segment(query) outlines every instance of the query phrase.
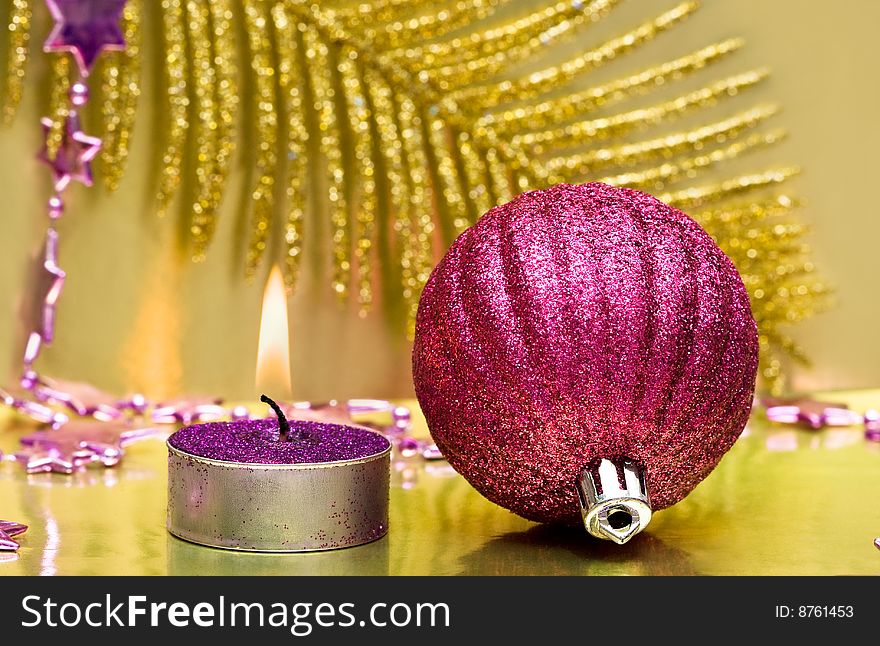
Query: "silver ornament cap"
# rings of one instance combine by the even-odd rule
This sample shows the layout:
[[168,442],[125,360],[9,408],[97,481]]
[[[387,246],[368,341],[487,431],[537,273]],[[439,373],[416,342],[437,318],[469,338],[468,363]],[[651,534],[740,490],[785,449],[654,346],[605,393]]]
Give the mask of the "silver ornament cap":
[[615,460],[604,459],[586,466],[577,480],[577,486],[583,521],[586,529],[593,536],[620,544],[626,543],[649,524],[652,512],[643,468],[635,461],[624,458]]

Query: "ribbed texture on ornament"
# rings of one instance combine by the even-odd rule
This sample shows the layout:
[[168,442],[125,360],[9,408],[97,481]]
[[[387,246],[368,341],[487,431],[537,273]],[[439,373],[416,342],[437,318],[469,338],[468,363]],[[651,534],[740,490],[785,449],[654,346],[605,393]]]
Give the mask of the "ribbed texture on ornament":
[[453,467],[489,499],[529,519],[547,522],[580,522],[575,480],[584,465],[595,459],[627,456],[645,465],[653,509],[662,509],[679,501],[709,474],[743,429],[749,415],[757,368],[757,331],[743,283],[729,259],[691,218],[645,193],[593,183],[580,186],[562,185],[522,194],[508,204],[494,208],[455,241],[428,281],[419,304],[413,359],[414,386],[433,437]]

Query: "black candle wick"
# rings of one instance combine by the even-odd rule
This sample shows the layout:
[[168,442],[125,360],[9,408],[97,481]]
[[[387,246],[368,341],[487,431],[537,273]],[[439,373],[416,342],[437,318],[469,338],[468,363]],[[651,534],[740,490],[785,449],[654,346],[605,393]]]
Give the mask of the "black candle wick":
[[273,400],[264,394],[260,396],[260,401],[269,405],[277,415],[279,424],[279,440],[288,441],[291,439],[290,434],[290,425],[285,415],[279,405]]

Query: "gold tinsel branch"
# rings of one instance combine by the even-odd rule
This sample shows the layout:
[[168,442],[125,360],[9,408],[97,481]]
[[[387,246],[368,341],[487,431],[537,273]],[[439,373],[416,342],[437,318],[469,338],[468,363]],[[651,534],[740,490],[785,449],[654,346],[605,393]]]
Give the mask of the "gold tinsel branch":
[[[312,213],[328,218],[332,290],[344,299],[353,291],[362,314],[371,306],[382,280],[396,279],[409,333],[420,293],[436,259],[453,238],[490,207],[508,200],[517,192],[563,181],[599,181],[642,188],[693,214],[731,257],[743,275],[761,331],[762,373],[768,387],[780,388],[782,356],[804,357],[784,330],[820,308],[827,289],[816,276],[795,211],[797,200],[781,189],[797,168],[783,167],[724,178],[724,164],[778,142],[785,131],[765,127],[778,111],[775,105],[743,106],[677,130],[670,126],[677,118],[721,109],[768,77],[765,68],[741,71],[639,107],[627,107],[629,100],[702,73],[742,48],[741,38],[726,39],[633,72],[620,62],[627,52],[646,47],[698,9],[697,2],[684,1],[610,38],[596,33],[602,18],[618,4],[617,0],[561,1],[521,9],[511,0],[363,0],[334,7],[308,0],[165,0],[152,12],[161,35],[162,57],[143,56],[141,35],[143,0],[129,0],[123,19],[129,51],[106,56],[102,66],[103,176],[112,189],[121,177],[136,114],[142,67],[161,60],[163,137],[156,210],[164,214],[177,199],[193,258],[202,259],[212,239],[234,158],[245,164],[249,201],[246,274],[253,277],[266,258],[283,265],[289,287],[294,288]],[[10,119],[20,99],[32,21],[29,1],[13,0],[7,14],[4,119]],[[70,66],[65,57],[55,57],[51,113],[59,124]],[[540,63],[561,44],[584,37],[593,43],[560,62]],[[607,66],[620,71],[601,83],[584,86],[584,74]],[[701,180],[711,169],[716,180]]]

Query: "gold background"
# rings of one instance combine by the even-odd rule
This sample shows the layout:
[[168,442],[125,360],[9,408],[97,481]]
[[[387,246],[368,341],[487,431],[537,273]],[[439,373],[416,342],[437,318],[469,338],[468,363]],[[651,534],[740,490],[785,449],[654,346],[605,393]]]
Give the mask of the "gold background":
[[[874,32],[880,20],[880,3],[852,0],[828,10],[816,2],[707,1],[697,15],[637,52],[588,77],[591,82],[695,49],[726,36],[744,36],[748,42],[742,51],[692,79],[676,84],[676,89],[767,64],[773,71],[772,78],[735,100],[739,107],[770,101],[780,101],[785,111],[772,122],[789,130],[789,138],[778,147],[724,166],[755,170],[790,161],[805,168],[792,187],[809,203],[800,215],[810,223],[816,264],[836,290],[834,309],[800,326],[796,334],[815,362],[812,369],[794,368],[793,387],[800,390],[868,387],[880,383],[880,346],[872,341],[880,308],[874,287],[880,261],[876,248],[880,224],[869,193],[877,184],[875,152],[880,149],[880,131],[873,125],[880,92],[875,79],[880,47]],[[235,198],[225,200],[217,237],[205,263],[195,265],[176,257],[171,240],[174,222],[157,220],[150,206],[155,187],[147,183],[146,152],[157,133],[149,131],[146,113],[158,105],[147,74],[128,169],[118,192],[110,196],[100,185],[90,190],[77,186],[67,192],[68,211],[60,224],[62,266],[69,274],[60,304],[55,345],[44,349],[37,368],[50,375],[91,382],[113,391],[141,390],[158,397],[188,392],[254,399],[253,381],[263,277],[251,286],[243,282],[232,227]],[[306,241],[303,280],[290,301],[294,390],[297,398],[398,397],[411,393],[408,343],[375,312],[360,320],[354,307],[340,309],[330,293],[328,271],[321,265],[315,237]],[[40,66],[46,59],[37,50],[45,34],[36,31],[22,108],[12,127],[0,132],[0,194],[4,208],[0,241],[0,363],[13,381],[21,354],[18,307],[31,253],[41,244],[46,224],[44,204],[49,195],[48,171],[33,160],[40,143]],[[626,1],[598,25],[588,28],[568,49],[594,44],[676,4],[668,0]],[[232,176],[230,196],[238,192],[240,176]]]

